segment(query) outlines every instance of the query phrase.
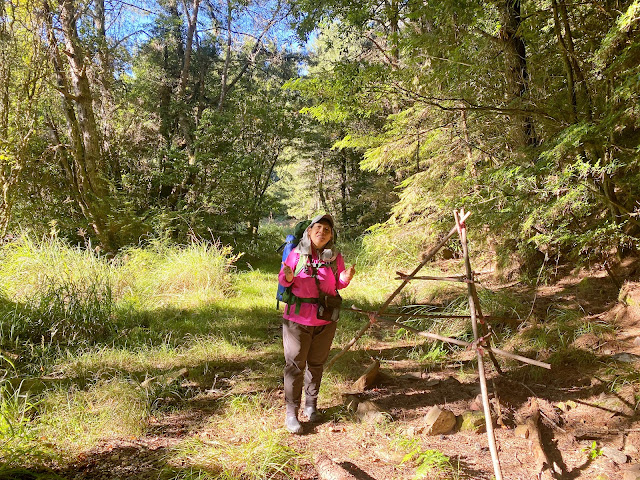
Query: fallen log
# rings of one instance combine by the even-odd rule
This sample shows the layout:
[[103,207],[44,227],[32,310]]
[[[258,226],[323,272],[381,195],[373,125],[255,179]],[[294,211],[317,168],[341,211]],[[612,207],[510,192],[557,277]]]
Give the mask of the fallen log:
[[375,382],[378,376],[380,368],[380,362],[376,359],[365,371],[361,377],[352,385],[352,392],[362,392],[366,389],[371,387]]
[[526,419],[525,424],[527,428],[531,451],[535,459],[535,464],[537,472],[538,478],[542,480],[549,479],[556,479],[560,478],[555,469],[555,465],[551,463],[545,451],[538,425],[540,415],[540,411],[537,399],[533,398],[531,402],[531,415]]
[[354,476],[346,470],[323,454],[320,454],[315,457],[315,467],[320,480],[357,480],[355,476]]

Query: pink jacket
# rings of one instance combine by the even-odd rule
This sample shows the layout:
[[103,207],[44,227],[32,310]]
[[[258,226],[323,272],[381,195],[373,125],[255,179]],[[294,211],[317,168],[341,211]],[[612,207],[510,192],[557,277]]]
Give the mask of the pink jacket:
[[[287,282],[282,268],[279,274],[279,283],[284,286],[287,287],[293,284],[292,292],[295,296],[303,298],[318,298],[318,291],[315,279],[311,275],[312,272],[305,268],[290,282]],[[317,319],[317,313],[318,305],[314,303],[302,303],[298,314],[295,313],[295,305],[289,306],[285,306],[283,318],[305,325],[312,326],[319,326],[331,323],[327,321]],[[317,268],[321,290],[330,295],[335,295],[336,289],[336,279],[333,271],[330,266]],[[350,283],[344,280],[345,263],[342,255],[338,254],[335,260],[338,274],[338,282],[337,289],[343,289]],[[283,264],[290,266],[295,271],[300,255],[297,249],[293,249]],[[317,256],[314,254],[312,260],[317,260]]]

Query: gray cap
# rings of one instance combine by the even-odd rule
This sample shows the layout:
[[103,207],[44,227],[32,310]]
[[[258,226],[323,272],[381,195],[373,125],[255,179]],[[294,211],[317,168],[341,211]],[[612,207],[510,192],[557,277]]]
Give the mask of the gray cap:
[[319,222],[322,220],[326,220],[330,225],[333,230],[334,226],[334,221],[331,215],[327,214],[322,214],[313,218],[309,226],[310,227]]

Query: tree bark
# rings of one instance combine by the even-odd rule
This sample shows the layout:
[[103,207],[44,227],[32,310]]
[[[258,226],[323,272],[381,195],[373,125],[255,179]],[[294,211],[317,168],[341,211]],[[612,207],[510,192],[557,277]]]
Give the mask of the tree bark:
[[539,417],[540,415],[538,401],[534,398],[531,402],[532,413],[526,420],[525,425],[527,426],[528,434],[528,438],[530,442],[531,451],[535,459],[538,478],[543,479],[553,479],[558,478],[554,469],[544,449],[544,446],[538,425]]
[[[503,19],[503,26],[500,36],[505,48],[507,65],[506,75],[509,89],[509,102],[522,103],[529,90],[529,78],[526,57],[526,45],[520,33],[521,25],[521,5],[520,0],[504,0],[502,15]],[[516,116],[518,123],[516,137],[516,146],[533,145],[537,144],[532,118],[528,115]]]
[[347,208],[348,202],[348,190],[347,167],[347,162],[349,153],[341,150],[340,154],[340,181],[341,203],[341,223],[345,228],[348,224],[348,212]]
[[186,146],[189,158],[189,165],[195,165],[195,149],[193,135],[193,128],[187,114],[187,100],[186,95],[187,85],[189,78],[193,48],[193,44],[196,31],[200,0],[193,0],[192,12],[190,16],[186,0],[183,3],[188,26],[187,31],[183,62],[179,84],[177,97],[183,108],[179,109],[179,120],[180,127]]
[[356,480],[356,478],[346,470],[323,454],[318,454],[315,459],[315,464],[320,480]]
[[70,152],[74,163],[66,167],[67,179],[82,212],[92,225],[97,238],[103,249],[110,251],[115,250],[115,245],[108,227],[109,209],[109,198],[108,185],[105,176],[100,135],[93,108],[93,96],[87,72],[87,66],[76,25],[77,10],[73,0],[63,0],[60,7],[60,20],[68,69],[65,68],[53,25],[53,14],[47,0],[44,0],[45,26],[49,48],[50,57],[53,64],[67,125],[68,134],[71,144]]

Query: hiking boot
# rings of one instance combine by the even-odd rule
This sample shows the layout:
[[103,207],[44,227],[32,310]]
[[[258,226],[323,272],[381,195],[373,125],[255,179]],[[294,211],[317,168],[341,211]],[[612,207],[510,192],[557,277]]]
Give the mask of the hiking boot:
[[285,419],[285,426],[288,432],[289,432],[293,434],[301,434],[302,432],[302,426],[295,415],[287,415]]
[[316,407],[314,406],[306,406],[303,411],[304,413],[308,418],[310,422],[318,422],[320,419],[320,415]]

